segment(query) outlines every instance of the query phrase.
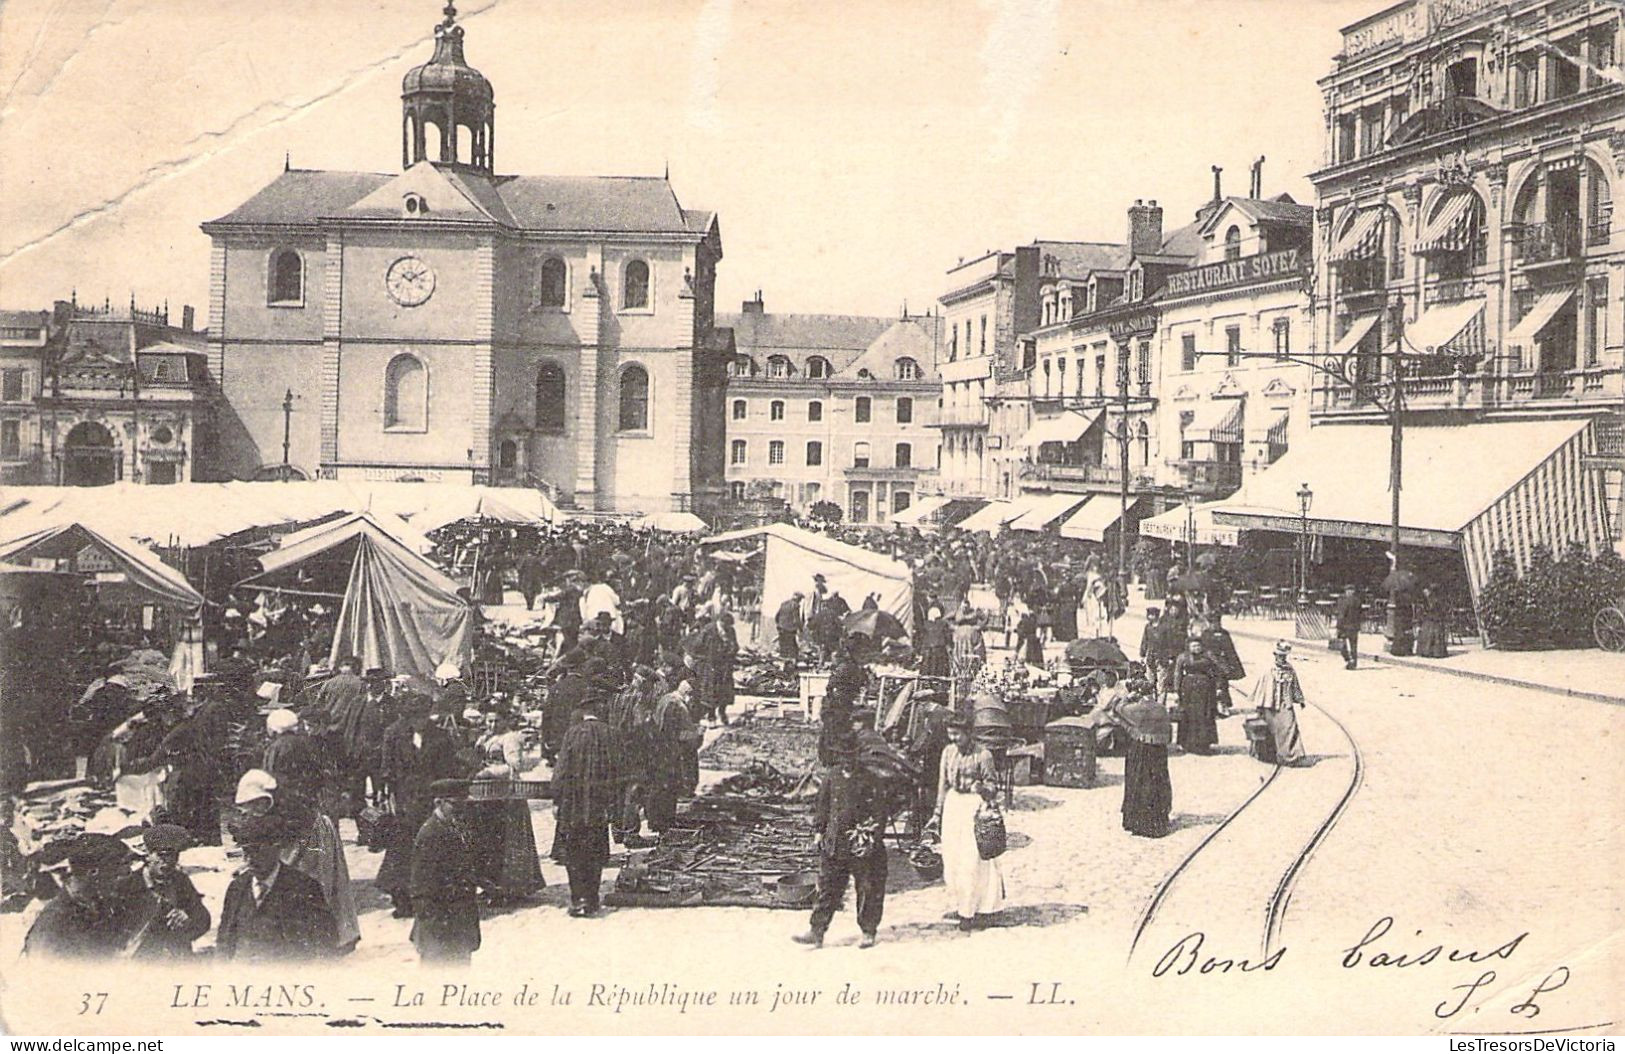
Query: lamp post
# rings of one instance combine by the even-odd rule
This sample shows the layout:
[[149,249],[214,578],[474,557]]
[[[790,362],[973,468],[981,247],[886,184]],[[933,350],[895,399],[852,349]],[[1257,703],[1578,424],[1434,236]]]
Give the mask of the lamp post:
[[1298,604],[1301,608],[1307,606],[1309,599],[1307,586],[1309,555],[1308,516],[1312,504],[1313,494],[1308,484],[1304,483],[1296,493],[1299,501],[1300,517],[1299,574]]
[[291,480],[290,448],[291,420],[291,414],[293,410],[294,395],[288,387],[282,405],[284,420],[284,432],[282,446],[282,461],[281,476],[283,483]]
[[1188,486],[1183,495],[1186,514],[1186,525],[1185,538],[1186,544],[1185,559],[1187,575],[1193,572],[1196,540],[1196,524],[1194,508],[1196,497],[1196,491]]

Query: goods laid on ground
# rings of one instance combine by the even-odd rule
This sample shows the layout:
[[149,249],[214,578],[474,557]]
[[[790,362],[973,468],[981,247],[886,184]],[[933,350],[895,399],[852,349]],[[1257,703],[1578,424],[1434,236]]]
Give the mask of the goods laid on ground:
[[799,722],[775,721],[740,721],[729,727],[700,753],[700,765],[706,769],[731,772],[743,772],[756,762],[765,763],[777,772],[800,775],[813,770],[817,764],[818,726]]

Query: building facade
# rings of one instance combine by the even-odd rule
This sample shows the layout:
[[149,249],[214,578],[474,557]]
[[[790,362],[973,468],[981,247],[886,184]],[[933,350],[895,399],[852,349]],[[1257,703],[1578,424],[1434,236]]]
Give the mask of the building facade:
[[[219,434],[222,471],[242,478],[279,467],[285,423],[291,420],[290,460],[303,476],[513,483],[543,487],[563,504],[584,509],[650,512],[699,508],[721,496],[729,334],[714,327],[714,281],[723,246],[715,215],[683,208],[665,178],[572,178],[498,175],[494,162],[494,98],[490,83],[463,58],[464,31],[449,10],[429,62],[406,73],[402,90],[402,169],[396,174],[289,170],[228,215],[202,225],[213,240],[208,365],[228,404]],[[286,392],[294,394],[291,418],[282,407]]]
[[1622,13],[1618,4],[1556,0],[1510,4],[1488,0],[1407,0],[1346,28],[1334,70],[1320,82],[1327,114],[1327,165],[1312,177],[1318,193],[1315,322],[1317,344],[1348,365],[1352,383],[1323,381],[1311,407],[1317,423],[1376,419],[1375,386],[1389,382],[1400,360],[1407,420],[1439,423],[1581,416],[1598,418],[1595,468],[1604,474],[1617,533],[1621,520],[1619,417],[1625,393],[1625,234],[1613,202],[1625,189],[1625,84],[1621,81]]
[[1158,439],[1157,482],[1202,502],[1228,496],[1283,455],[1293,439],[1309,430],[1314,351],[1308,283],[1311,270],[1313,209],[1286,198],[1259,199],[1256,178],[1252,197],[1227,197],[1206,211],[1192,268],[1169,275],[1158,299],[1160,321],[1153,353],[1159,398],[1154,432]]
[[0,357],[0,481],[25,484],[98,485],[120,481],[167,485],[208,476],[219,393],[207,377],[203,333],[193,330],[192,308],[184,308],[181,326],[171,326],[167,307],[144,309],[103,304],[99,309],[76,301],[58,302],[51,312],[8,313],[7,338]]
[[759,293],[739,314],[718,319],[736,335],[728,396],[728,491],[734,502],[775,497],[800,514],[826,499],[839,505],[847,523],[879,523],[910,506],[923,490],[932,489],[937,472],[938,433],[935,427],[941,384],[935,365],[940,343],[940,320],[932,316],[877,317],[767,313]]

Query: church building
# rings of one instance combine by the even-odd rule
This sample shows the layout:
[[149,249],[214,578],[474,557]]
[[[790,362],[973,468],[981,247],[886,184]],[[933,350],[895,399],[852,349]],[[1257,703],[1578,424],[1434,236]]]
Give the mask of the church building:
[[407,72],[402,87],[402,172],[380,173],[289,169],[232,212],[201,226],[212,239],[208,368],[226,398],[218,425],[217,474],[244,479],[282,465],[285,427],[291,467],[304,477],[512,484],[542,487],[564,506],[605,511],[703,510],[721,496],[730,332],[713,327],[715,272],[723,251],[715,214],[683,208],[666,178],[514,176],[497,174],[493,86],[464,57],[464,31],[448,3],[430,61]]

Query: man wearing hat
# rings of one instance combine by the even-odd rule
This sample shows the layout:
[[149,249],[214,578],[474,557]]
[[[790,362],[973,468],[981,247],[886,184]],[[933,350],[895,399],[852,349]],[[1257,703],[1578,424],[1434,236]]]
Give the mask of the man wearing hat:
[[800,649],[800,635],[804,625],[802,613],[804,594],[797,590],[779,606],[775,615],[775,626],[778,637],[778,651],[787,674],[795,671]]
[[567,869],[572,903],[568,913],[575,917],[590,917],[599,911],[602,870],[609,859],[609,825],[616,816],[623,795],[619,751],[615,733],[599,716],[599,700],[591,696],[582,702],[581,717],[565,734],[553,773],[553,788],[556,823],[555,856],[561,859]]
[[860,948],[874,947],[883,913],[888,861],[882,837],[886,823],[886,802],[882,787],[857,762],[856,742],[840,747],[836,762],[826,770],[818,795],[815,814],[815,842],[821,853],[816,902],[807,932],[792,938],[798,943],[820,947],[850,882],[856,887],[858,924],[861,932]]
[[382,753],[383,774],[390,788],[397,828],[381,864],[375,884],[393,898],[395,917],[409,917],[413,909],[410,895],[413,847],[418,830],[434,807],[429,787],[437,780],[455,777],[459,767],[454,740],[431,720],[431,701],[421,693],[409,692],[399,697],[403,713],[386,731]]
[[338,735],[348,775],[348,790],[355,805],[358,809],[367,802],[367,786],[370,778],[374,803],[381,804],[383,785],[380,763],[384,732],[392,718],[391,679],[388,670],[374,667],[366,671],[359,696],[334,690],[330,727]]
[[65,872],[54,869],[60,884],[60,893],[47,902],[29,930],[24,943],[24,956],[86,959],[127,957],[132,954],[143,918],[141,888],[130,867],[134,855],[121,840],[106,834],[82,834],[46,846],[41,861],[48,865],[65,863]]
[[140,959],[186,960],[192,957],[192,943],[207,933],[212,924],[212,917],[190,879],[179,867],[179,854],[195,844],[189,832],[179,825],[159,824],[146,829],[143,834],[145,857],[141,878],[151,899],[151,916],[141,932],[135,956]]
[[411,938],[423,964],[467,966],[481,943],[474,849],[460,813],[464,807],[470,782],[458,779],[435,780],[428,788],[435,805],[416,835],[412,856],[410,886],[414,917]]
[[330,956],[338,943],[333,920],[319,883],[281,860],[284,848],[299,841],[300,833],[292,830],[284,817],[274,812],[242,819],[231,831],[248,864],[234,877],[226,892],[217,939],[217,952],[223,959],[249,962],[316,959]]

